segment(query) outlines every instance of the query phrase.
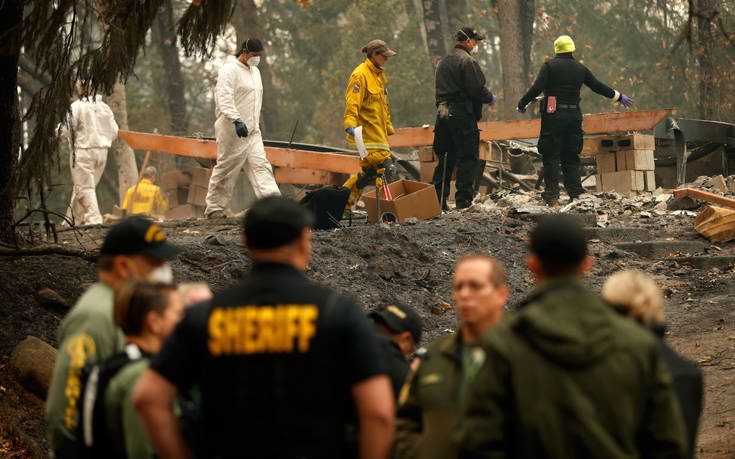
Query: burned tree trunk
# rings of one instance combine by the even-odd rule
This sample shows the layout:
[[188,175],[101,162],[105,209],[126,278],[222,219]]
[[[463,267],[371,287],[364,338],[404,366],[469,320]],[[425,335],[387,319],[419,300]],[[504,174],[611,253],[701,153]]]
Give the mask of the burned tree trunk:
[[[118,168],[118,178],[119,202],[122,203],[125,192],[137,182],[138,174],[134,151],[118,136],[114,141],[111,148]],[[117,82],[112,93],[107,97],[107,102],[113,113],[120,130],[128,130],[127,109],[125,87],[122,82]]]
[[525,92],[528,81],[528,75],[530,64],[530,52],[532,36],[534,0],[497,0],[500,34],[501,60],[503,74],[503,85],[504,119],[509,120],[521,118],[515,109],[517,102]]
[[185,84],[182,73],[173,20],[172,2],[168,0],[163,3],[156,20],[153,24],[152,31],[153,39],[161,56],[165,75],[165,87],[170,118],[170,131],[175,135],[186,135],[188,131],[188,118],[185,94]]
[[438,62],[443,56],[447,54],[446,41],[449,38],[444,36],[442,22],[442,16],[441,12],[443,0],[422,0],[423,12],[423,22],[426,35],[426,39],[429,55],[434,69],[436,69]]
[[14,240],[13,215],[14,206],[16,201],[16,185],[17,181],[16,168],[21,139],[17,89],[18,63],[21,47],[21,34],[19,25],[22,19],[23,8],[20,1],[9,0],[0,4],[0,68],[7,69],[0,72],[0,225],[0,240],[8,242]]
[[710,120],[716,119],[716,91],[715,78],[717,54],[717,49],[711,18],[713,18],[716,12],[716,2],[713,0],[699,0],[697,3],[696,35],[697,47],[697,57],[699,65],[699,79],[698,83],[699,97],[699,109],[701,119]]

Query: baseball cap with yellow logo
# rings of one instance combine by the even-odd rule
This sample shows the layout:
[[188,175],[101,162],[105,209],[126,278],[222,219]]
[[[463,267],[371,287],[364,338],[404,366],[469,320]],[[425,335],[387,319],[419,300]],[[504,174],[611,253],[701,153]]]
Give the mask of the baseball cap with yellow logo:
[[181,247],[168,243],[165,234],[158,224],[141,217],[130,217],[115,225],[108,231],[100,251],[100,255],[130,255],[141,254],[163,259],[171,259],[183,251]]
[[374,322],[384,324],[392,333],[401,333],[405,331],[410,332],[415,343],[418,345],[421,339],[422,327],[422,320],[416,311],[413,308],[397,303],[387,305],[384,309],[377,311],[373,311],[368,315]]

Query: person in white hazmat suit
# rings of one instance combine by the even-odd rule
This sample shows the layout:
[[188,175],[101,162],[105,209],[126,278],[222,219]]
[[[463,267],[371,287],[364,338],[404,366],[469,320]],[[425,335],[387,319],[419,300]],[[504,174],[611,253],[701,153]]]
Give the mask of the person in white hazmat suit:
[[77,84],[78,99],[72,103],[66,121],[62,126],[62,135],[68,139],[70,144],[70,165],[73,188],[70,205],[65,215],[77,225],[102,224],[102,218],[99,208],[95,189],[101,178],[107,161],[108,150],[118,133],[118,127],[110,107],[96,95],[90,96],[86,87],[81,84]]
[[217,162],[210,179],[206,201],[205,215],[209,218],[225,218],[224,210],[230,201],[240,170],[244,167],[250,183],[257,198],[272,195],[281,195],[276,183],[271,165],[266,157],[259,124],[263,92],[261,77],[257,66],[263,53],[263,45],[257,37],[245,40],[237,56],[230,56],[219,72],[215,94],[215,131],[217,146]]

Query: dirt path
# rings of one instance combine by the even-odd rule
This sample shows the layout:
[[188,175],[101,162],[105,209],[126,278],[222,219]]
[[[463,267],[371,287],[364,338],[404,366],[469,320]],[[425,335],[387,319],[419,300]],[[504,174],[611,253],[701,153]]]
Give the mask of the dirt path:
[[[442,307],[442,302],[451,303],[451,273],[458,255],[475,251],[488,251],[506,263],[511,291],[510,310],[533,285],[524,265],[525,237],[532,225],[532,220],[511,217],[507,211],[451,213],[430,221],[387,226],[360,225],[333,231],[314,232],[313,258],[307,274],[310,278],[355,296],[368,311],[388,302],[398,301],[413,306],[424,318],[426,341],[448,333],[457,326],[455,310]],[[700,457],[735,457],[735,313],[732,308],[735,292],[732,269],[703,270],[678,265],[669,258],[647,259],[621,250],[608,241],[594,239],[589,248],[598,261],[587,281],[599,290],[606,276],[621,268],[638,268],[654,276],[664,289],[667,298],[668,340],[683,355],[700,363],[706,378],[705,408],[702,418],[699,440]],[[42,451],[46,449],[42,425],[42,400],[21,388],[15,381],[6,365],[11,348],[30,333],[56,346],[55,333],[63,311],[48,310],[39,305],[34,293],[43,288],[52,288],[72,303],[95,278],[95,265],[81,258],[57,255],[14,257],[0,256],[0,282],[5,288],[0,304],[0,394],[0,424],[22,431]],[[212,222],[199,221],[164,225],[170,239],[187,249],[173,265],[177,281],[206,281],[216,292],[247,274],[250,262],[240,248],[239,222],[229,221]],[[676,237],[683,240],[702,240],[692,231],[693,217],[687,217],[620,215],[612,225],[641,228],[653,238]],[[92,228],[79,238],[87,249],[97,248],[104,234],[105,228]],[[61,243],[78,248],[77,237],[71,232],[63,232]],[[735,243],[722,245],[716,253],[735,255]],[[0,452],[10,444],[7,436],[0,435]]]

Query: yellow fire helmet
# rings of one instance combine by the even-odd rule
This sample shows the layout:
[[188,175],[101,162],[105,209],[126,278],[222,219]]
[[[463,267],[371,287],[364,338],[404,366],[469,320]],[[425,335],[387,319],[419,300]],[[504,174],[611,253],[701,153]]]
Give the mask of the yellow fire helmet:
[[575,45],[571,37],[567,35],[562,35],[557,38],[554,42],[554,49],[556,54],[559,54],[573,52],[576,50]]

